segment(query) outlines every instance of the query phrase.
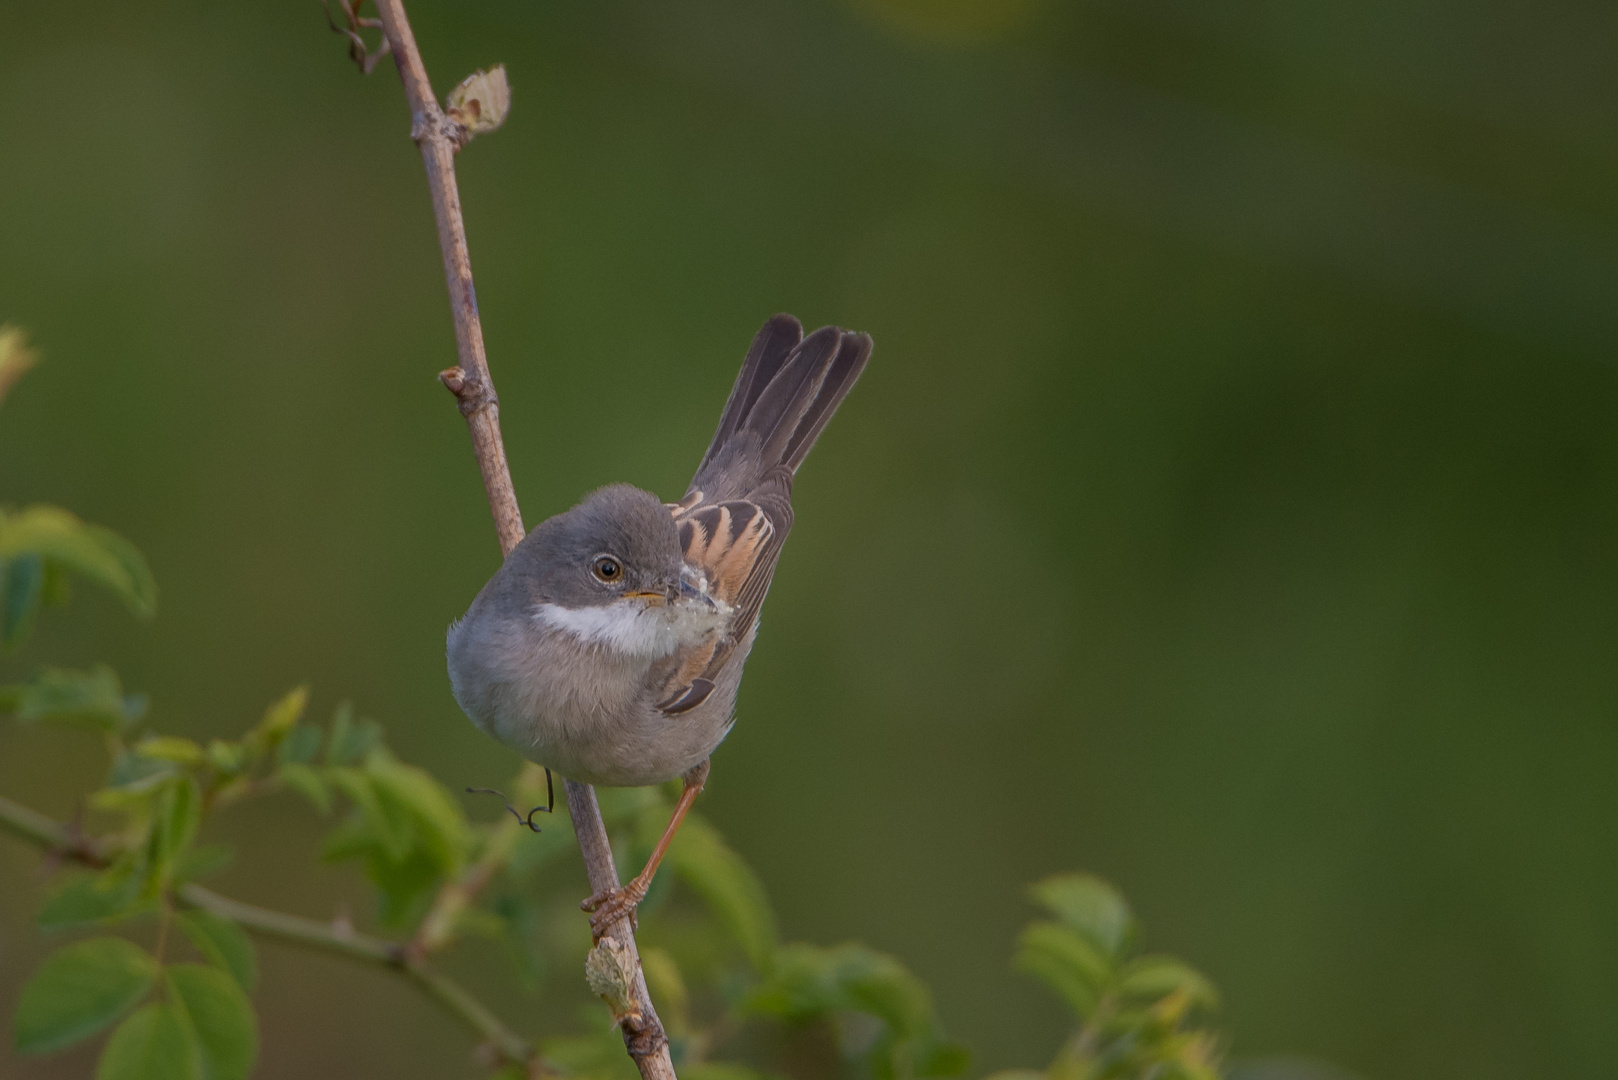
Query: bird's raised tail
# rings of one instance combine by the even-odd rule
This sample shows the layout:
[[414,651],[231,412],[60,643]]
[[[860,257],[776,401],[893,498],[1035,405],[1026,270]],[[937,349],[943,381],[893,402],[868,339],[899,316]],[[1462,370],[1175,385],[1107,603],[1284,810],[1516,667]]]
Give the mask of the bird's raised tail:
[[782,314],[769,319],[755,337],[721,417],[718,429],[692,484],[692,490],[704,490],[708,498],[740,496],[760,481],[766,474],[782,466],[794,474],[824,428],[865,367],[873,346],[870,336],[827,325],[803,338],[801,325],[794,317]]

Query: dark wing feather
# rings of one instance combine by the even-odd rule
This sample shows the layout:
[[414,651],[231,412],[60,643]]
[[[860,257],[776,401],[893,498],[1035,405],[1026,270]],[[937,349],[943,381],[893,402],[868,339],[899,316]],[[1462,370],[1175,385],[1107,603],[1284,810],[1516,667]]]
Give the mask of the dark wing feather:
[[688,684],[678,689],[675,694],[658,705],[658,709],[668,715],[677,715],[700,705],[713,691],[715,684],[709,679],[696,677]]
[[[791,475],[782,468],[767,482],[757,486],[752,499],[705,503],[674,512],[687,563],[705,572],[712,594],[735,609],[725,636],[732,643],[744,639],[756,619],[784,541],[793,521],[790,500]],[[730,653],[723,648],[716,653],[707,670],[716,672]]]

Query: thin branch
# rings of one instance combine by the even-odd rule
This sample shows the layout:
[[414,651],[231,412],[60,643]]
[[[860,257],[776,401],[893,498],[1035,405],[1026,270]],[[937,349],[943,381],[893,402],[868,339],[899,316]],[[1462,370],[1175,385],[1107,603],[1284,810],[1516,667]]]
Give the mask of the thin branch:
[[[415,985],[444,1010],[462,1022],[509,1063],[521,1065],[536,1073],[550,1071],[539,1062],[534,1046],[510,1029],[458,982],[438,972],[397,943],[357,933],[342,926],[275,911],[232,899],[194,883],[182,886],[177,895],[179,903],[224,917],[259,935],[396,971]],[[56,856],[94,867],[106,866],[108,853],[98,842],[28,807],[0,796],[0,831],[8,832]]]
[[227,918],[258,934],[363,962],[383,965],[398,971],[490,1045],[508,1062],[529,1065],[535,1060],[535,1048],[510,1029],[459,983],[433,969],[425,960],[413,958],[407,948],[393,942],[361,934],[340,926],[269,910],[225,897],[194,883],[181,888],[178,898],[187,906],[200,908]]
[[459,366],[442,372],[440,378],[456,397],[469,426],[503,554],[508,554],[526,534],[513,487],[500,431],[498,401],[489,373],[470,264],[470,259],[454,167],[454,155],[466,132],[444,114],[434,95],[401,0],[378,0],[378,11],[402,81],[411,112],[411,136],[420,148],[430,188],[454,323]]
[[92,865],[103,865],[105,854],[94,849],[83,836],[74,836],[74,830],[31,808],[0,796],[0,828],[56,855]]
[[[611,924],[603,936],[626,951],[632,962],[634,975],[630,987],[633,1007],[627,1015],[617,1016],[627,1049],[638,1065],[644,1080],[673,1080],[674,1075],[667,1036],[651,1002],[635,941],[631,918],[623,918]],[[568,807],[593,894],[617,888],[620,884],[607,833],[593,787],[568,780],[565,785]]]
[[324,922],[263,908],[224,896],[202,886],[193,883],[181,887],[178,899],[187,906],[202,909],[230,920],[260,935],[365,963],[399,968],[400,947],[392,942],[356,932],[340,922]]
[[[443,372],[439,378],[455,395],[468,424],[503,553],[508,555],[525,534],[500,433],[498,401],[488,369],[454,167],[455,153],[466,131],[444,114],[435,97],[401,0],[375,0],[384,31],[399,72],[412,115],[411,136],[421,150],[434,209],[454,323],[459,366]],[[610,927],[607,936],[628,949],[636,970],[633,986],[636,1009],[621,1020],[626,1047],[646,1080],[675,1080],[667,1039],[648,994],[635,949],[632,924],[627,917]],[[568,802],[593,892],[619,884],[605,828],[592,788],[568,779],[566,789]]]

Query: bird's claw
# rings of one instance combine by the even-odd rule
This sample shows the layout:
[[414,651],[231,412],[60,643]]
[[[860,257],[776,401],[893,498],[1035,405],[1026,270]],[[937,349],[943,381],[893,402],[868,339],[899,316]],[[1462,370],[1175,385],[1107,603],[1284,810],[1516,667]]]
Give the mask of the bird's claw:
[[627,885],[595,893],[580,904],[581,909],[592,913],[590,921],[593,938],[598,941],[614,923],[627,916],[630,920],[632,930],[638,930],[636,907],[644,900],[647,890],[647,884],[636,878]]

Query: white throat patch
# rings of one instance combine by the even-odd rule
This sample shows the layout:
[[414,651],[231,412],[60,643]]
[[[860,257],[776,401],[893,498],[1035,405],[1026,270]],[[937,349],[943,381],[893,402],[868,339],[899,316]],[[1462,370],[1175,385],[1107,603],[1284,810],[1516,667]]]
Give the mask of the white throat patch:
[[671,605],[649,607],[634,601],[619,600],[595,607],[570,608],[548,603],[536,605],[532,617],[540,625],[566,634],[584,643],[602,646],[623,655],[647,659],[666,657],[683,647],[699,644],[710,634],[722,628],[730,616],[730,607],[716,600],[713,608],[694,602],[677,602]]

